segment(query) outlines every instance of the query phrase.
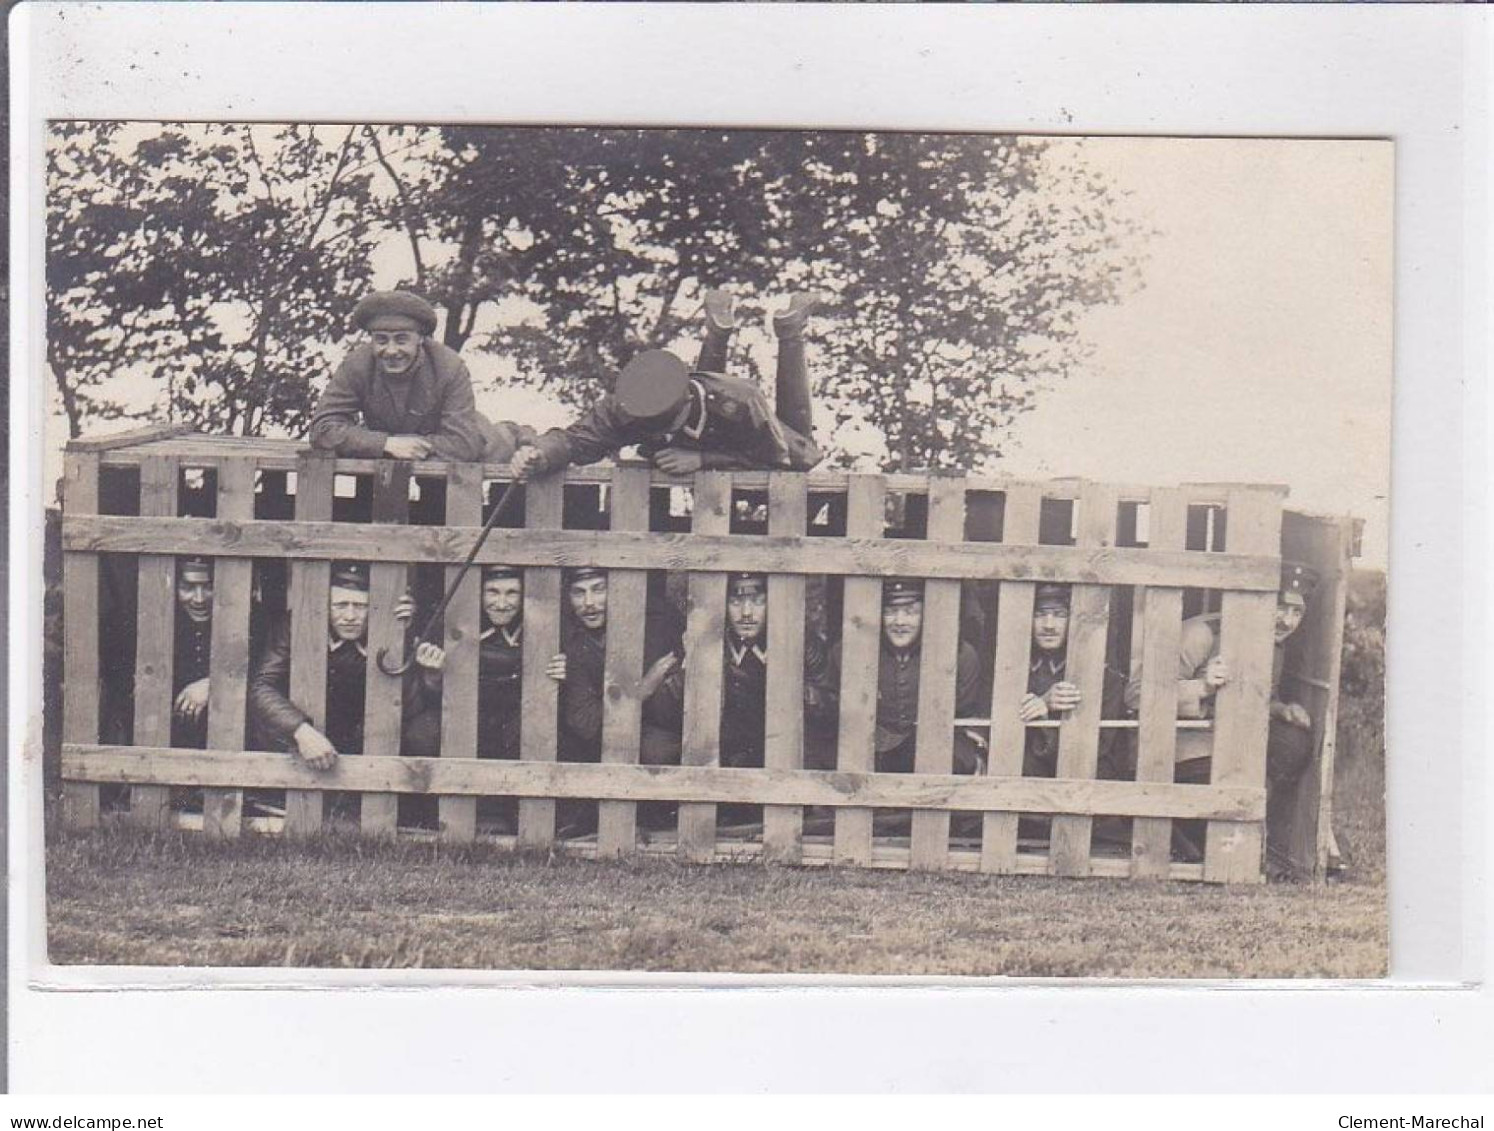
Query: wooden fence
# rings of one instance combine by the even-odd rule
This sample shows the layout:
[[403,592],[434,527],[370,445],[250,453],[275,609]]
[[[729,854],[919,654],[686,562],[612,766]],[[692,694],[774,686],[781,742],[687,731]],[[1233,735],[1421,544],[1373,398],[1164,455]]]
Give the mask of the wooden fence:
[[[557,798],[598,801],[596,833],[568,847],[599,856],[668,851],[690,861],[753,858],[792,863],[1258,882],[1262,876],[1267,723],[1284,490],[1247,484],[1135,489],[1080,481],[1036,483],[943,476],[711,471],[676,480],[636,465],[579,469],[526,484],[521,527],[495,529],[477,560],[525,566],[521,759],[476,759],[480,571],[470,571],[446,616],[441,758],[400,758],[400,684],[372,666],[381,646],[400,658],[405,640],[391,613],[412,564],[444,562],[453,577],[507,468],[433,463],[408,463],[328,458],[294,443],[151,433],[73,444],[66,453],[63,509],[65,660],[62,760],[67,824],[86,827],[100,820],[100,786],[128,786],[128,819],[156,825],[171,820],[171,787],[201,787],[204,831],[230,838],[244,829],[243,790],[285,789],[284,817],[248,821],[290,834],[313,834],[324,820],[323,791],[358,791],[364,832],[394,834],[400,793],[438,796],[440,837],[474,840],[479,796],[519,797],[515,843],[542,849],[557,843]],[[291,699],[322,721],[330,562],[343,558],[371,563],[365,750],[323,775],[282,754],[244,750],[252,611],[277,579],[292,626]],[[1057,778],[1022,777],[1024,726],[1014,709],[1027,687],[1034,584],[1045,579],[1073,584],[1067,675],[1082,687],[1100,687],[1108,654],[1147,672],[1138,720],[1101,720],[1098,694],[1059,722]],[[557,687],[543,669],[560,647],[562,566],[600,564],[611,572],[601,764],[557,760]],[[767,734],[763,769],[722,768],[718,762],[726,571],[769,574]],[[895,575],[927,578],[914,773],[872,772],[881,579]],[[681,766],[638,765],[644,605],[652,570],[687,576],[685,725]],[[215,557],[208,750],[170,749],[175,554]],[[843,654],[836,770],[804,770],[803,665],[807,592]],[[964,591],[993,610],[983,656],[991,713],[960,721],[990,735],[987,774],[954,775],[955,672]],[[101,562],[133,567],[133,741],[101,738],[100,648],[129,649],[128,633],[101,621]],[[1176,719],[1177,642],[1184,614],[1214,607],[1235,678],[1221,691],[1211,723]],[[1173,783],[1177,735],[1186,728],[1211,732],[1214,771],[1208,785]],[[1101,725],[1135,732],[1136,780],[1097,780]],[[1299,805],[1304,851],[1316,852],[1331,780],[1331,744],[1309,800]],[[1172,859],[1172,823],[1207,822],[1202,863]],[[744,838],[717,824],[719,805],[763,805],[761,827]],[[677,802],[676,829],[640,831],[638,804]],[[1023,814],[1052,818],[1047,846],[1018,838]],[[1117,847],[1094,835],[1096,822],[1130,828]]]

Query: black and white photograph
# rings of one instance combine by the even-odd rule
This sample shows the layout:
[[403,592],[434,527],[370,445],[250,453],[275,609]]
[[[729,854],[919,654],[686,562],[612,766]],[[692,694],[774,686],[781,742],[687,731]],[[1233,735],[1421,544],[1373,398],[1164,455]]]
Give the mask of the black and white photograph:
[[228,121],[55,120],[46,132],[46,429],[45,804],[47,958],[56,965],[1147,978],[1379,978],[1387,973],[1384,683],[1390,465],[1393,158],[1389,140]]

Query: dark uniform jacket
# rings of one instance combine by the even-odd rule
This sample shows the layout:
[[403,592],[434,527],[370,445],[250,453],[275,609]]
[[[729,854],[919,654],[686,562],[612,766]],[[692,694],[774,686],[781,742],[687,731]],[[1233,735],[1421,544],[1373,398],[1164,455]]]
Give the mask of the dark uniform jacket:
[[[605,695],[605,630],[592,632],[567,612],[562,629],[561,648],[567,658],[566,677],[560,692],[560,714],[562,730],[562,755],[569,761],[600,761]],[[643,723],[679,735],[683,721],[683,668],[677,668],[642,706]],[[650,612],[645,619],[644,670],[668,653],[682,656],[682,624],[673,610]]]
[[354,348],[332,376],[313,414],[308,435],[313,447],[352,457],[379,458],[390,435],[422,435],[431,441],[436,458],[457,461],[508,461],[520,444],[533,442],[534,431],[505,422],[491,423],[477,412],[469,371],[458,354],[441,343],[425,339],[410,373],[392,381],[379,371],[374,350],[367,342]]
[[[877,676],[877,696],[875,746],[880,770],[884,760],[881,756],[901,749],[916,737],[919,690],[920,645],[906,650],[894,649],[883,636],[881,640]],[[961,640],[958,652],[956,676],[956,716],[967,715],[977,709],[980,696],[980,663],[975,648]],[[841,649],[838,643],[832,651],[828,685],[833,688],[840,687]]]
[[[754,645],[743,645],[727,630],[723,646],[723,693],[720,732],[721,765],[762,767],[764,761],[766,714],[767,655],[764,635]],[[807,725],[835,726],[836,692],[828,682],[830,658],[824,643],[816,636],[807,633],[805,641],[803,705]]]
[[181,748],[205,748],[207,732],[207,711],[203,711],[194,719],[184,717],[174,710],[175,697],[188,685],[210,675],[211,622],[198,625],[179,609],[176,613],[174,640],[172,693],[173,703],[171,746]]
[[479,686],[478,757],[513,759],[519,758],[521,730],[522,620],[508,629],[490,626],[481,634],[479,660]]
[[[1028,776],[1052,777],[1056,775],[1060,733],[1057,727],[1028,727],[1025,738],[1023,773]],[[1132,742],[1129,732],[1114,729],[1101,729],[1099,743],[1098,778],[1119,779],[1130,776]],[[1035,651],[1030,663],[1027,692],[1041,696],[1064,678],[1066,653],[1043,653]],[[1125,719],[1128,713],[1125,702],[1125,676],[1107,665],[1104,670],[1101,710],[1101,719]]]
[[565,429],[554,429],[539,438],[537,445],[545,457],[545,470],[555,470],[571,464],[589,464],[636,443],[645,459],[670,446],[703,453],[703,466],[709,469],[785,469],[808,470],[821,460],[814,442],[778,420],[760,389],[748,380],[697,371],[690,380],[691,413],[678,431],[665,435],[625,417],[611,394],[602,397],[588,413]]
[[[294,733],[302,723],[311,722],[311,715],[289,699],[289,679],[291,651],[288,621],[282,621],[274,630],[256,665],[249,686],[248,703],[252,741],[256,748],[288,751],[295,750]],[[362,752],[366,689],[366,648],[359,642],[333,641],[328,637],[326,723],[320,728],[340,754],[356,754]]]

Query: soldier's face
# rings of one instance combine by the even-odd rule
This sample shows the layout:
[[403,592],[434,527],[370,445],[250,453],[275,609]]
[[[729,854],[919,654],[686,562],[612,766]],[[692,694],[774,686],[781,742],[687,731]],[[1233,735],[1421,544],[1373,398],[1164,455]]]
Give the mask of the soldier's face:
[[1069,624],[1069,608],[1061,603],[1050,603],[1037,606],[1034,611],[1032,625],[1032,637],[1034,645],[1041,651],[1052,652],[1062,650],[1066,643]]
[[1294,595],[1290,597],[1279,597],[1276,610],[1275,625],[1275,643],[1280,644],[1293,634],[1301,625],[1305,611],[1305,607],[1300,598]]
[[484,613],[491,624],[495,627],[503,628],[512,625],[517,619],[522,608],[523,584],[519,578],[492,578],[483,583],[481,600]]
[[741,585],[735,585],[729,590],[727,602],[727,616],[729,627],[738,640],[745,644],[752,644],[763,634],[767,608],[767,596],[762,582],[749,582]]
[[368,592],[334,586],[330,589],[329,623],[332,634],[339,641],[357,641],[363,638],[366,630],[368,615]]
[[386,316],[374,320],[369,326],[370,339],[381,371],[388,376],[403,376],[410,372],[415,362],[423,336],[416,324],[409,319],[396,316]]
[[178,605],[193,624],[204,624],[210,621],[212,613],[213,582],[211,573],[195,569],[184,569],[177,575],[176,596]]
[[598,629],[605,626],[607,617],[607,577],[594,577],[580,580],[572,583],[567,591],[572,611],[584,626],[590,629]]
[[902,599],[896,603],[883,606],[882,617],[884,635],[893,648],[906,649],[916,644],[920,636],[923,617],[923,604],[921,600]]

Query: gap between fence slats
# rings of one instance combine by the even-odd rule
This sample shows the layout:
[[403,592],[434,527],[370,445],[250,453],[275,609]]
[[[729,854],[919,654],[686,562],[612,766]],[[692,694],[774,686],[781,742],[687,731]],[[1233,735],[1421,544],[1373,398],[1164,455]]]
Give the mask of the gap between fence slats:
[[[67,742],[92,742],[100,738],[99,604],[99,557],[94,553],[65,551],[63,556],[64,626],[63,740]],[[65,514],[90,515],[97,513],[99,502],[99,457],[97,453],[69,451],[64,458],[63,505]],[[99,815],[99,791],[96,785],[78,782],[64,782],[64,823],[76,829],[96,826]]]
[[[546,666],[561,650],[561,606],[563,602],[560,570],[554,567],[525,569],[525,626],[522,640],[521,677],[521,761],[528,763],[554,763],[558,755],[558,711],[559,685],[546,674]],[[563,520],[563,480],[555,474],[526,482],[524,490],[525,536],[542,536],[537,532],[559,529]],[[519,803],[519,843],[527,848],[548,849],[554,842],[556,827],[556,802],[550,797],[526,797]],[[520,792],[496,790],[499,794]]]
[[[482,568],[473,566],[461,580],[444,614],[444,625],[441,709],[441,756],[446,757],[472,757],[479,751],[480,637],[486,622],[481,607]],[[445,525],[449,527],[481,527],[483,523],[483,480],[479,464],[453,464],[447,480]],[[438,821],[441,839],[455,843],[468,843],[476,837],[477,798],[445,795],[438,799]],[[445,569],[445,586],[456,585],[462,568],[456,564]]]
[[[844,581],[842,618],[837,769],[850,773],[870,773],[874,766],[875,719],[881,626],[880,617],[882,581],[877,577],[849,576]],[[878,475],[851,475],[847,495],[847,537],[880,539],[884,531],[886,486]],[[834,857],[837,864],[868,865],[872,854],[873,813],[869,807],[844,808],[836,811],[834,834]]]
[[[312,725],[325,733],[326,723],[330,561],[322,560],[300,560],[291,563],[289,598],[291,661],[289,684],[290,700],[311,716]],[[335,462],[329,457],[308,452],[297,464],[295,510],[297,520],[320,520],[331,519]],[[286,797],[286,829],[293,835],[310,835],[321,828],[323,820],[323,793],[319,790],[288,790]]]
[[[137,571],[136,657],[134,683],[134,743],[149,746],[170,746],[174,701],[173,691],[175,654],[176,586],[175,558],[169,555],[141,555]],[[151,456],[141,461],[139,510],[142,515],[175,516],[177,512],[179,466],[172,456]],[[159,786],[135,786],[130,791],[130,821],[147,828],[163,828],[169,813],[170,790]]]
[[[399,753],[405,700],[405,680],[383,674],[376,661],[380,650],[387,650],[387,663],[394,668],[404,661],[407,625],[394,617],[396,605],[409,588],[410,567],[396,559],[396,553],[385,552],[372,561],[369,572],[369,597],[366,642],[363,756],[394,756]],[[376,528],[408,522],[412,464],[408,461],[384,460],[374,478],[371,519],[373,526],[362,526],[359,535],[375,546],[384,546],[388,530]],[[365,834],[393,836],[398,824],[398,797],[389,793],[364,793],[360,803],[360,827]]]
[[[767,626],[769,660],[766,673],[765,767],[778,770],[797,770],[804,766],[804,701],[805,581],[803,575],[777,574],[769,578]],[[769,534],[803,535],[807,522],[807,496],[803,476],[778,472],[769,477]],[[764,857],[771,862],[794,863],[800,859],[804,812],[800,808],[769,805],[764,807]]]
[[[726,578],[721,572],[696,572],[689,578],[686,644],[685,705],[682,760],[684,766],[718,766],[719,750]],[[693,501],[692,532],[703,534],[723,534],[730,529],[731,477],[723,472],[701,472],[696,477]],[[680,857],[693,861],[708,861],[714,854],[716,810],[714,803],[682,802],[677,809]]]
[[[252,593],[252,562],[248,557],[216,557],[214,568],[214,598],[210,650],[213,670],[209,694],[207,747],[218,750],[235,750],[244,745],[249,657],[249,628]],[[256,465],[246,460],[224,461],[217,469],[216,516],[231,522],[253,518]],[[209,837],[235,839],[241,832],[243,794],[241,789],[210,789],[203,792],[204,831]]]
[[[1111,585],[1153,585],[1274,592],[1279,581],[1277,557],[1263,554],[1166,552],[1127,547],[1018,546],[987,542],[923,542],[893,539],[842,539],[690,533],[494,530],[480,551],[476,561],[546,566],[588,563],[610,568],[772,572],[811,575],[904,575],[957,580],[1022,580]],[[370,545],[354,524],[187,518],[157,518],[79,515],[63,517],[63,548],[96,552],[215,553],[228,543],[242,556],[285,558],[312,557],[373,561],[446,562],[465,556],[477,532],[439,527],[401,527],[382,532],[378,545]]]
[[[1175,588],[1146,588],[1139,633],[1133,624],[1133,637],[1140,639],[1140,670],[1142,674],[1137,753],[1137,781],[1173,781],[1177,746],[1178,661],[1182,615],[1182,590]],[[1165,880],[1170,875],[1172,822],[1164,818],[1136,818],[1133,822],[1132,844],[1133,876]],[[1187,499],[1180,490],[1161,490],[1154,493],[1149,514],[1149,546],[1167,550],[1183,548],[1187,530]]]
[[[1066,652],[1065,679],[1082,689],[1079,705],[1061,720],[1057,771],[1059,778],[1093,779],[1097,772],[1100,716],[1102,706],[1111,591],[1107,585],[1076,585],[1071,592],[1069,637]],[[1092,822],[1089,816],[1056,816],[1052,823],[1050,857],[1055,874],[1072,876],[1090,874]],[[1087,484],[1080,496],[1077,539],[1081,549],[1106,549],[1114,545],[1118,506],[1113,489],[1103,484]]]
[[[646,609],[648,575],[642,571],[614,570],[609,573],[609,610],[628,611],[628,616],[609,616],[606,640],[604,713],[601,757],[604,764],[634,764],[638,761],[642,703],[637,693],[644,662],[645,618],[632,613]],[[615,531],[647,530],[649,515],[649,472],[645,466],[620,466],[613,475],[610,508],[610,530]],[[637,837],[636,805],[630,801],[602,800],[598,809],[598,853],[610,857],[633,852]]]
[[[1000,590],[991,697],[992,716],[988,769],[990,776],[1021,777],[1027,736],[1018,708],[1027,690],[1030,668],[1031,625],[1035,586],[1031,582],[1003,581]],[[982,818],[981,871],[1002,874],[1015,873],[1018,862],[1018,818],[1014,813],[990,813]],[[1039,536],[1042,490],[1028,485],[1006,493],[1002,545],[1035,544]]]
[[[1220,653],[1229,665],[1231,677],[1215,694],[1215,725],[1211,779],[1212,785],[1261,788],[1265,783],[1276,600],[1274,593],[1226,592],[1223,597],[1220,627]],[[1215,820],[1208,824],[1204,866],[1205,878],[1217,882],[1258,882],[1262,880],[1263,822],[1227,822]],[[1281,502],[1271,493],[1242,489],[1229,494],[1227,540],[1236,549],[1254,553],[1280,552]]]
[[[957,664],[960,648],[960,581],[932,579],[925,581],[919,665],[919,685],[914,770],[918,774],[948,774],[952,772],[954,733],[952,722],[957,712]],[[929,483],[926,539],[933,542],[962,539],[965,523],[965,482],[958,477],[937,477]],[[915,811],[912,821],[910,867],[922,870],[942,869],[948,852],[950,814],[942,811]]]

